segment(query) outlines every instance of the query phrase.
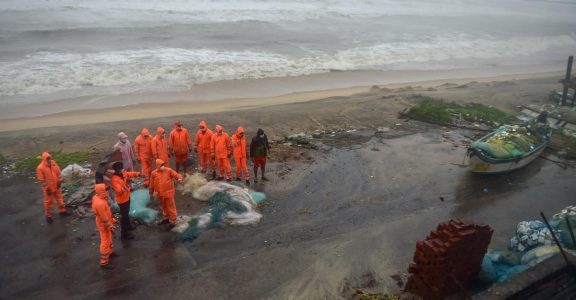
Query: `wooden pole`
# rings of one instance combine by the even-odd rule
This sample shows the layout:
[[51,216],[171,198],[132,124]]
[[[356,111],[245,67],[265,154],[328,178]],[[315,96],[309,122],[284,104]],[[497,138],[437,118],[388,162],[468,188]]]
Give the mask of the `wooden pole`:
[[561,102],[561,106],[565,106],[566,104],[568,89],[568,84],[570,83],[571,79],[571,75],[573,60],[573,56],[569,56],[566,73],[566,76],[563,82],[563,92]]

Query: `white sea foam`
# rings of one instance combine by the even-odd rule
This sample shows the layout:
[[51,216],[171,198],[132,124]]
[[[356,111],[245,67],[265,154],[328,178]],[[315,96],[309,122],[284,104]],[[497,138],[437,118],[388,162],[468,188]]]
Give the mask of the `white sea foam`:
[[423,42],[397,42],[385,43],[369,47],[361,47],[338,51],[331,53],[313,52],[303,57],[293,57],[271,53],[248,51],[234,52],[230,51],[196,50],[173,48],[162,48],[143,50],[114,51],[82,54],[42,52],[30,55],[24,59],[13,62],[0,62],[0,95],[37,94],[99,86],[117,86],[131,84],[147,84],[160,81],[168,81],[181,82],[184,86],[221,80],[306,75],[334,70],[381,69],[391,69],[403,64],[418,64],[420,69],[426,69],[426,64],[430,63],[463,59],[480,60],[492,58],[515,58],[533,54],[557,47],[576,47],[576,35],[563,35],[544,38],[540,37],[520,37],[503,40],[486,38],[458,37],[440,35]]
[[56,92],[71,91],[67,96],[119,93],[168,89],[186,89],[192,85],[221,80],[307,75],[335,70],[381,69],[421,69],[471,67],[511,62],[519,64],[544,63],[564,58],[576,48],[576,23],[570,1],[476,0],[240,0],[25,0],[2,0],[0,4],[0,105],[23,95],[43,95]]

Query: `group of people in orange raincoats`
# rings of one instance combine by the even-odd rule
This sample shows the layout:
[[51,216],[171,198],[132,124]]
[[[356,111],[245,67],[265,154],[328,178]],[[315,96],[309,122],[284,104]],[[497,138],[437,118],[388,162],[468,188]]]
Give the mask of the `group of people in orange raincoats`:
[[[188,173],[188,168],[192,165],[188,155],[193,151],[198,154],[201,172],[206,175],[211,174],[213,179],[232,181],[231,156],[234,160],[236,180],[240,181],[243,176],[248,186],[251,179],[247,163],[249,153],[254,165],[254,183],[258,178],[258,169],[261,169],[262,180],[267,181],[265,174],[266,158],[270,149],[268,140],[262,129],[258,129],[257,135],[253,138],[248,148],[244,128],[239,126],[230,138],[221,125],[215,125],[215,131],[210,130],[205,120],[199,123],[193,144],[189,133],[180,121],[176,121],[168,137],[164,128],[158,127],[154,136],[144,127],[134,141],[133,148],[124,131],[117,134],[118,141],[113,147],[122,153],[122,161],[113,165],[114,174],[110,178],[110,184],[100,183],[95,184],[95,194],[92,200],[92,206],[96,219],[96,226],[100,234],[100,265],[106,269],[113,269],[109,264],[109,258],[117,255],[112,251],[112,236],[114,232],[116,220],[112,214],[108,199],[112,196],[120,208],[121,238],[127,240],[135,238],[130,232],[135,229],[130,220],[130,178],[143,177],[144,185],[148,187],[150,196],[156,195],[162,212],[162,220],[158,224],[169,224],[169,230],[176,225],[177,210],[175,203],[175,189],[174,182],[183,182],[183,176],[179,174],[181,168],[184,174]],[[37,177],[42,186],[44,197],[45,216],[47,223],[53,223],[52,212],[55,199],[61,216],[68,216],[60,187],[62,180],[60,168],[48,152],[43,152],[41,162],[37,168]],[[169,168],[169,159],[174,156],[175,169]],[[134,168],[138,162],[141,172],[134,172]]]

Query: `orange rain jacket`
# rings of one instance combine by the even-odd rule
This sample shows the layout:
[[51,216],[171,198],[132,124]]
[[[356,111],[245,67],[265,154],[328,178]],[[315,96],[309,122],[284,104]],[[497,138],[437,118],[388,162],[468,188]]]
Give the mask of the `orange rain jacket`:
[[[223,129],[220,125],[216,125],[216,132],[212,135],[211,144],[211,148],[212,154],[215,158],[220,159],[227,158],[231,153],[231,146],[230,139],[227,133],[223,131]],[[217,134],[221,132],[221,135]]]
[[162,127],[158,127],[156,131],[156,136],[153,138],[152,143],[152,150],[153,158],[158,159],[162,159],[163,161],[167,161],[169,160],[169,156],[167,146],[167,142],[166,138],[161,135],[166,132],[165,131]]
[[170,136],[169,145],[171,149],[175,155],[181,155],[188,154],[190,151],[192,143],[187,129],[185,128],[177,129],[179,128],[175,128],[171,131]]
[[183,177],[172,169],[166,166],[164,170],[160,170],[160,168],[165,162],[160,159],[156,159],[156,169],[151,173],[151,177],[149,190],[152,195],[155,191],[159,197],[168,198],[173,198],[175,194],[174,179],[178,180],[178,181],[182,183]]
[[92,209],[95,215],[96,219],[96,224],[98,228],[111,229],[115,219],[113,218],[110,206],[108,202],[108,193],[106,190],[106,185],[102,183],[98,184],[95,184],[95,194],[92,199]]
[[135,138],[135,142],[134,149],[135,147],[136,157],[141,161],[152,161],[152,154],[153,156],[152,147],[152,137],[148,129],[144,128],[139,136]]
[[52,156],[47,152],[42,152],[42,161],[37,167],[37,179],[41,184],[44,191],[57,192],[59,183],[62,181],[61,174],[61,170],[57,163],[53,159],[49,165],[47,159]]
[[211,154],[211,150],[210,146],[213,133],[208,127],[205,121],[201,121],[199,125],[199,127],[203,127],[207,130],[203,133],[200,129],[197,131],[195,148],[199,153],[210,154]]
[[115,192],[115,199],[118,204],[122,204],[126,202],[130,199],[130,188],[129,184],[127,184],[126,180],[132,178],[140,176],[140,172],[132,172],[125,171],[123,174],[123,178],[116,174],[113,175],[110,182],[112,188]]
[[233,155],[235,159],[238,158],[246,159],[247,158],[246,149],[246,139],[245,135],[241,138],[239,137],[240,133],[244,133],[244,131],[243,127],[238,127],[236,133],[232,135],[232,139]]

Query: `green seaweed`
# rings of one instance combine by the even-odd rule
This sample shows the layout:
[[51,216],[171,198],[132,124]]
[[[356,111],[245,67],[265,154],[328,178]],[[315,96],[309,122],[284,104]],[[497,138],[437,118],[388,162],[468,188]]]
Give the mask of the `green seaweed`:
[[461,105],[456,103],[440,100],[425,96],[413,96],[419,103],[402,113],[404,116],[421,121],[445,125],[453,125],[456,116],[461,117],[467,121],[478,122],[482,122],[491,126],[498,126],[505,123],[509,123],[515,121],[513,116],[493,107],[475,103]]
[[[75,152],[65,153],[56,151],[58,152],[50,152],[53,160],[57,162],[60,167],[63,168],[70,164],[76,163],[79,164],[88,161],[90,154],[89,152]],[[34,170],[38,165],[41,161],[41,155],[37,155],[39,156],[29,157],[16,163],[15,168],[16,171],[30,170]]]

